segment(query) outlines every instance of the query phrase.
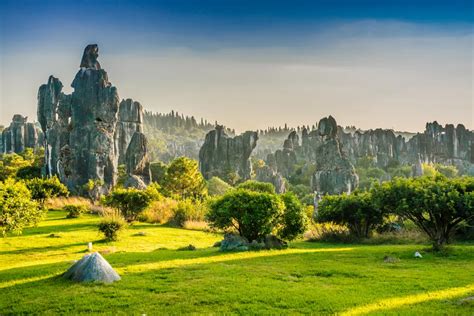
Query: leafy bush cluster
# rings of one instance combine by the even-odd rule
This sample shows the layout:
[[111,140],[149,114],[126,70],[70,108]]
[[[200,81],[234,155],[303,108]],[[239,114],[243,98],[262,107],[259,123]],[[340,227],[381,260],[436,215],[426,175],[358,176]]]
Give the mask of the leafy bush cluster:
[[347,226],[353,235],[360,237],[369,237],[372,232],[384,223],[384,219],[391,215],[396,215],[403,219],[409,219],[419,228],[425,232],[432,242],[434,249],[441,249],[447,244],[454,233],[464,223],[470,222],[474,217],[474,177],[466,177],[450,179],[440,175],[415,178],[397,178],[391,181],[376,185],[368,192],[355,192],[351,195],[325,196],[319,205],[317,220],[323,222],[332,222]]
[[69,193],[66,187],[60,183],[56,177],[47,179],[41,178],[35,178],[28,180],[18,180],[10,177],[0,183],[0,232],[4,235],[10,232],[21,233],[24,228],[30,225],[36,224],[42,217],[45,212],[44,202],[47,199],[58,196],[67,196]]
[[145,190],[141,190],[133,188],[116,188],[108,195],[104,197],[102,202],[103,204],[117,209],[125,219],[129,222],[136,220],[139,214],[150,205],[153,200],[159,199],[161,195],[158,190],[157,186],[151,185]]
[[276,195],[273,186],[265,183],[261,183],[254,181],[247,181],[224,195],[214,200],[210,204],[210,209],[206,217],[212,227],[225,230],[234,230],[241,236],[246,238],[250,241],[261,241],[266,235],[274,233],[283,238],[289,240],[293,239],[298,235],[304,232],[307,223],[307,219],[304,207],[293,193],[288,193],[284,195]]
[[83,214],[87,213],[89,211],[86,205],[65,205],[63,208],[63,210],[67,212],[67,218],[78,218]]
[[29,225],[35,224],[43,217],[43,208],[39,206],[38,202],[32,199],[31,193],[28,189],[24,182],[16,181],[13,179],[7,179],[3,182],[0,182],[0,232],[4,237],[8,232],[21,233],[24,228]]
[[103,218],[99,224],[99,231],[103,233],[108,241],[114,241],[118,240],[118,236],[120,231],[121,231],[126,227],[127,223],[121,215],[117,213],[113,213],[108,215]]

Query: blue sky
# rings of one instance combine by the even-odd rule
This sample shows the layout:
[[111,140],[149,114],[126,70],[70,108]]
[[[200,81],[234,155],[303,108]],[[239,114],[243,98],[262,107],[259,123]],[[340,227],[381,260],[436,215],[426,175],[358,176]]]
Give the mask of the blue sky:
[[2,0],[0,4],[0,49],[2,73],[0,87],[0,123],[6,124],[14,113],[21,112],[35,119],[37,87],[53,74],[60,77],[68,93],[70,83],[77,69],[83,48],[87,43],[99,43],[100,61],[122,97],[140,100],[147,109],[166,112],[173,109],[193,115],[206,117],[240,129],[253,129],[275,124],[311,124],[324,115],[333,114],[340,124],[368,127],[386,127],[405,130],[422,130],[425,122],[436,119],[441,122],[462,123],[473,128],[472,89],[472,66],[473,12],[472,1],[344,1],[340,0],[326,1],[179,1],[44,1]]

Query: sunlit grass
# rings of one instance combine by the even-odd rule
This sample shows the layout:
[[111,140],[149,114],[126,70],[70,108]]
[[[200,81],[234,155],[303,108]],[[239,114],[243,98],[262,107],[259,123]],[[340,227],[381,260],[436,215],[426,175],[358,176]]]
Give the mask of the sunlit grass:
[[[445,314],[472,314],[473,304],[458,304],[459,299],[473,295],[474,273],[474,245],[455,245],[447,258],[423,251],[429,245],[336,245],[294,241],[287,250],[232,253],[222,253],[211,246],[223,236],[202,231],[180,229],[158,225],[137,223],[125,230],[118,242],[106,243],[97,229],[99,218],[95,215],[86,215],[78,219],[66,219],[66,212],[52,211],[38,227],[27,229],[22,236],[10,236],[0,240],[0,314],[117,314],[236,314],[328,314],[341,313],[368,314],[372,313]],[[80,259],[87,251],[87,242],[93,242],[94,250],[103,252],[104,256],[121,275],[122,280],[110,285],[72,283],[59,277],[74,261]],[[397,263],[384,263],[383,258],[386,254],[400,259]],[[190,244],[196,245],[197,251],[178,250]],[[419,260],[413,258],[414,251],[422,251],[424,257]]]
[[382,300],[375,303],[353,308],[340,314],[344,316],[351,316],[362,315],[378,311],[382,311],[408,305],[434,300],[448,299],[472,293],[474,293],[474,284],[470,284],[470,285],[462,287],[450,288],[442,290],[401,297],[398,297]]

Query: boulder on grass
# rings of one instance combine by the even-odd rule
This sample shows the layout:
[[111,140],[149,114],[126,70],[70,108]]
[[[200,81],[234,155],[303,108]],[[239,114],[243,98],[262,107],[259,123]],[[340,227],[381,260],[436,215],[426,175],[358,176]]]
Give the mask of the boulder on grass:
[[266,235],[264,240],[265,248],[268,249],[277,249],[279,250],[288,248],[288,243],[283,240],[273,235]]
[[225,234],[223,242],[222,240],[220,246],[220,251],[245,251],[249,250],[248,244],[249,244],[247,239],[238,235],[232,234]]
[[63,275],[64,278],[74,281],[79,282],[90,282],[111,283],[120,280],[121,278],[117,273],[105,259],[97,252],[90,254],[86,254],[82,259],[78,261],[69,268]]

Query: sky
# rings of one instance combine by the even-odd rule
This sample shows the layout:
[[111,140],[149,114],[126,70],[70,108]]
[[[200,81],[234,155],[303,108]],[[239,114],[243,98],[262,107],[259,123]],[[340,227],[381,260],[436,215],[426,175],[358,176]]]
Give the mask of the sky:
[[84,47],[91,43],[99,44],[99,61],[122,98],[131,98],[142,103],[147,110],[162,112],[176,111],[218,122],[239,131],[261,129],[268,126],[313,124],[324,116],[333,115],[341,126],[353,125],[365,129],[382,127],[403,131],[423,131],[427,122],[463,124],[470,129],[474,129],[473,90],[473,39],[474,11],[472,1],[371,0],[255,1],[218,0],[128,1],[56,0],[0,0],[0,124],[8,125],[14,113],[26,114],[31,122],[36,120],[37,90],[52,74],[63,82],[65,93],[71,93],[70,83],[78,70]]

